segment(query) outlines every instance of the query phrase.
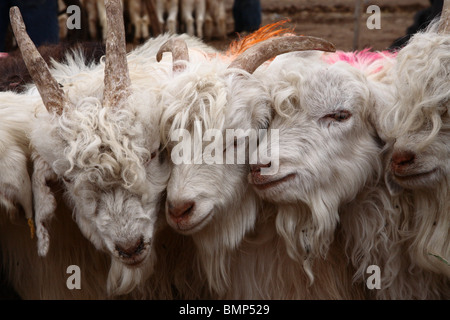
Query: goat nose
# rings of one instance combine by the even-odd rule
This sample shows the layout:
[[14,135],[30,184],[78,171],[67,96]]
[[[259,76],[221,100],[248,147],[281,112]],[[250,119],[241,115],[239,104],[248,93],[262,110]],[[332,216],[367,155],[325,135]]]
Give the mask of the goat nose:
[[126,258],[130,258],[136,255],[138,255],[143,251],[145,247],[144,243],[143,238],[140,238],[140,239],[133,243],[129,244],[116,244],[116,249],[121,257]]
[[393,153],[392,158],[392,163],[397,167],[404,167],[414,163],[415,157],[415,153],[414,153],[410,151],[397,151]]
[[175,218],[179,218],[186,217],[192,212],[195,205],[195,202],[191,201],[183,201],[185,202],[175,203],[169,202],[168,205],[168,210],[170,215]]
[[271,167],[271,162],[270,162],[266,164],[251,164],[250,167],[252,173],[255,174],[259,173],[261,172],[261,168]]

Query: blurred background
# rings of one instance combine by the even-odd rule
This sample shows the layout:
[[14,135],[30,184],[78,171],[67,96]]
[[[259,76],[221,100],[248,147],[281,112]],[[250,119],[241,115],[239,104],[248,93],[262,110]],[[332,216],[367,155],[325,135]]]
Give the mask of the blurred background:
[[[271,23],[287,18],[291,20],[284,26],[294,28],[295,33],[304,35],[321,37],[333,42],[338,49],[347,51],[356,49],[354,45],[355,39],[355,6],[357,2],[361,3],[359,25],[358,49],[369,48],[376,50],[383,50],[388,48],[396,39],[405,36],[408,27],[413,26],[415,16],[430,9],[431,1],[427,0],[375,0],[371,1],[357,0],[333,0],[321,1],[299,0],[260,0],[262,11],[262,26]],[[365,12],[370,5],[378,5],[381,10],[381,29],[369,30],[366,26],[366,22],[370,15]],[[227,14],[227,27],[229,34],[233,32],[234,25],[232,12],[233,0],[226,0]],[[216,40],[211,43],[221,49],[227,44]]]
[[[417,13],[430,7],[430,0],[376,0],[372,1],[338,0],[317,1],[297,0],[261,0],[263,24],[271,23],[286,17],[291,20],[289,25],[293,27],[296,33],[311,36],[322,37],[334,43],[338,49],[347,51],[354,49],[355,15],[355,5],[358,1],[361,5],[360,10],[361,14],[359,24],[360,28],[358,49],[370,47],[376,50],[385,50],[397,39],[405,35],[408,27],[414,24],[414,18]],[[381,29],[368,30],[366,22],[370,15],[365,12],[370,5],[378,5],[381,10]],[[229,6],[234,1],[228,0]]]
[[[371,48],[379,51],[387,48],[397,39],[405,35],[407,28],[415,23],[422,24],[429,14],[429,10],[433,2],[442,2],[442,0],[329,0],[325,1],[297,0],[205,0],[206,4],[206,21],[210,15],[213,22],[209,25],[205,22],[203,33],[199,35],[195,26],[194,34],[201,37],[208,43],[220,49],[225,49],[231,41],[237,38],[238,34],[244,35],[255,28],[247,26],[262,26],[285,19],[290,19],[284,26],[292,29],[298,34],[321,37],[333,42],[339,50],[349,50]],[[44,0],[48,1],[58,1],[59,36],[60,41],[101,40],[102,36],[103,22],[98,6],[104,1],[92,0]],[[129,50],[150,37],[156,35],[155,24],[158,20],[155,13],[148,14],[148,2],[152,1],[156,8],[159,3],[169,0],[122,0],[124,4],[124,12]],[[73,4],[79,4],[82,9],[82,21],[80,30],[68,30],[66,26],[68,16],[67,7]],[[367,29],[366,22],[371,15],[365,12],[370,5],[377,5],[380,9],[380,17],[381,29]],[[181,5],[184,0],[179,0],[176,33],[188,32],[188,29]],[[224,24],[225,36],[221,36],[217,26],[217,12],[219,3],[222,3],[225,19]],[[6,52],[15,49],[10,30],[6,38]],[[161,31],[168,31],[167,20],[170,10],[165,10],[163,14],[164,23],[159,23]],[[192,15],[196,26],[195,19],[197,8],[193,8]],[[16,0],[2,0],[3,5]]]

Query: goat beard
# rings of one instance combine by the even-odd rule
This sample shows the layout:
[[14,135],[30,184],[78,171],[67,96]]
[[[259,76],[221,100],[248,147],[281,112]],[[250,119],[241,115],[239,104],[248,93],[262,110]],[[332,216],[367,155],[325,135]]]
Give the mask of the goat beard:
[[111,259],[111,265],[108,276],[107,283],[107,291],[109,296],[121,296],[129,293],[141,284],[145,283],[153,272],[156,261],[156,258],[154,254],[150,253],[141,266],[137,267],[129,267],[114,258]]
[[413,191],[415,215],[416,224],[412,226],[414,237],[410,249],[410,253],[413,257],[412,260],[421,267],[430,271],[450,276],[450,272],[447,264],[438,260],[436,256],[446,259],[449,259],[448,215],[450,204],[449,198],[450,192],[449,180],[447,176],[436,189],[427,191]]
[[327,255],[329,247],[333,241],[338,219],[336,210],[335,216],[331,215],[325,218],[315,217],[317,213],[304,204],[295,205],[279,205],[276,222],[277,233],[283,238],[285,243],[287,252],[291,259],[301,262],[304,270],[309,279],[311,284],[314,282],[313,265],[315,259],[320,257],[325,258]]

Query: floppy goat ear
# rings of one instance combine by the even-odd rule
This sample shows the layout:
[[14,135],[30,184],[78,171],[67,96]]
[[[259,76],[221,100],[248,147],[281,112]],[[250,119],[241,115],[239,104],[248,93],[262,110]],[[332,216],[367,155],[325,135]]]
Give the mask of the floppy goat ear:
[[33,152],[32,157],[33,163],[32,186],[34,203],[36,232],[38,243],[38,253],[41,257],[47,255],[50,243],[50,238],[48,230],[51,220],[54,217],[56,208],[56,202],[55,198],[47,184],[50,181],[56,181],[57,177],[49,165],[35,152]]
[[26,218],[32,219],[32,192],[30,179],[27,166],[27,156],[17,147],[4,145],[0,142],[0,194],[0,204],[5,208],[7,212],[13,213],[17,211],[17,205],[20,205],[25,213]]

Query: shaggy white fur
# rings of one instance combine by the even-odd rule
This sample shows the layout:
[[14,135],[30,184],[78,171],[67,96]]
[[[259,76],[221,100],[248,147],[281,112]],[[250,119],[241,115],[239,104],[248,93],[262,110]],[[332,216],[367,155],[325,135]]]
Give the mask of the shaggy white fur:
[[[27,161],[33,161],[33,174],[34,220],[36,225],[38,252],[47,258],[38,258],[32,250],[35,242],[25,243],[30,231],[22,229],[18,234],[7,232],[2,251],[6,261],[17,261],[24,269],[5,267],[16,289],[22,294],[26,287],[28,291],[23,297],[58,298],[70,298],[72,293],[63,292],[65,281],[55,278],[61,285],[51,285],[50,274],[36,272],[36,279],[43,278],[46,284],[43,288],[25,284],[28,266],[40,265],[62,270],[67,267],[64,263],[69,259],[81,267],[83,273],[98,274],[98,281],[91,284],[98,288],[96,292],[88,290],[78,293],[81,298],[103,298],[108,294],[113,297],[131,292],[138,285],[144,286],[146,278],[154,288],[164,288],[159,291],[141,288],[141,298],[199,297],[188,287],[195,288],[194,284],[179,280],[177,286],[168,275],[169,270],[180,271],[155,265],[157,260],[156,256],[160,251],[162,261],[169,260],[164,241],[158,242],[153,237],[158,232],[164,233],[164,225],[158,226],[157,221],[169,173],[166,156],[160,154],[159,127],[160,110],[156,103],[159,92],[159,85],[164,77],[171,77],[172,60],[168,57],[157,65],[154,56],[161,45],[170,36],[164,35],[147,43],[130,54],[128,60],[133,93],[122,108],[103,108],[102,101],[104,64],[85,66],[79,52],[68,56],[66,63],[54,63],[51,72],[64,89],[68,104],[60,116],[46,112],[35,86],[30,86],[27,95],[32,96],[34,100],[23,95],[10,100],[19,113],[16,105],[22,101],[29,110],[21,116],[14,115],[17,120],[26,116],[28,123],[17,127],[17,131],[23,130],[18,146],[23,144],[24,156],[20,164],[26,167]],[[74,235],[73,243],[65,240],[72,233],[76,234],[78,229],[69,232],[58,223],[62,216],[67,215],[73,208],[73,217],[80,231],[95,247],[87,246],[86,256],[97,254],[92,266],[82,252],[72,255],[71,246],[85,247],[87,243]],[[139,257],[129,260],[117,247],[135,243],[141,241]],[[10,198],[19,201],[30,216],[31,190],[24,195],[29,199]],[[96,249],[110,254],[112,266],[104,268],[97,265],[95,261],[105,259],[105,254]],[[194,38],[187,41],[198,45],[202,56],[213,51]],[[58,195],[62,185],[65,192],[64,198],[71,209],[65,208]],[[8,246],[14,237],[22,239],[18,241],[21,251]],[[185,242],[176,235],[172,243]],[[150,277],[155,268],[160,271],[158,276]],[[30,181],[27,170],[20,170],[23,175]],[[131,262],[141,263],[137,266],[127,266]],[[173,244],[174,251],[183,246]],[[155,248],[155,243],[159,243],[162,248]],[[14,130],[7,130],[8,134],[14,134]],[[56,260],[54,252],[61,256]],[[176,256],[184,256],[178,253],[172,253]],[[16,190],[8,186],[10,192]],[[69,250],[63,256],[64,249]]]
[[0,117],[1,121],[0,132],[0,169],[2,173],[0,179],[0,205],[13,215],[17,209],[17,205],[20,205],[28,218],[32,218],[32,202],[31,181],[28,174],[27,162],[30,157],[30,153],[27,142],[27,133],[30,131],[32,115],[30,105],[37,103],[41,98],[37,95],[33,96],[19,95],[12,93],[2,93],[0,96]]
[[[234,164],[212,165],[203,163],[174,165],[167,189],[166,216],[169,225],[180,233],[191,236],[197,248],[199,261],[214,297],[229,299],[315,299],[363,297],[359,290],[350,289],[351,276],[346,267],[336,268],[342,256],[336,255],[336,260],[319,262],[322,272],[320,284],[310,289],[308,279],[300,263],[291,259],[282,240],[276,232],[274,217],[276,212],[271,205],[262,203],[249,186],[246,178],[249,168],[248,164]],[[200,124],[203,133],[210,128],[219,129],[225,137],[226,129],[258,129],[267,128],[273,113],[269,103],[269,93],[255,77],[239,69],[225,69],[229,63],[212,60],[209,64],[188,63],[186,71],[176,76],[165,89],[161,99],[164,109],[161,124],[161,133],[170,154],[179,142],[170,139],[179,129],[186,129],[195,137],[196,124]],[[192,155],[203,158],[209,155],[208,142],[193,147]],[[170,213],[178,203],[183,211],[186,203],[191,204],[189,212],[181,216]],[[225,143],[214,149],[224,151],[238,146]]]
[[[48,213],[57,212],[58,218],[52,226],[52,230],[56,240],[48,250],[46,258],[39,257],[37,248],[39,239],[30,237],[30,229],[26,218],[33,218],[33,201],[43,189],[36,188],[34,179],[30,179],[33,166],[46,165],[32,161],[31,150],[29,144],[29,137],[35,113],[44,111],[41,100],[38,94],[16,94],[7,92],[0,94],[1,131],[0,142],[2,150],[0,158],[0,165],[2,172],[0,178],[2,189],[1,194],[0,219],[0,247],[2,266],[2,272],[22,299],[99,299],[106,298],[106,278],[108,274],[109,265],[108,256],[98,251],[81,234],[78,228],[72,220],[70,210],[61,203],[56,207],[56,201],[51,197],[50,201],[40,208]],[[66,274],[67,267],[74,264],[82,266],[81,280],[82,290],[67,290],[66,281],[70,274]],[[61,192],[56,191],[58,200]],[[9,218],[4,214],[10,212]]]
[[[359,70],[342,61],[331,65],[318,61],[317,57],[290,54],[276,59],[269,67],[258,74],[270,90],[277,113],[268,129],[280,129],[280,170],[276,175],[265,179],[250,177],[258,194],[268,201],[276,203],[278,207],[276,222],[277,231],[285,241],[289,255],[302,264],[311,281],[323,274],[316,262],[324,257],[328,261],[337,255],[336,251],[347,254],[354,269],[354,280],[359,292],[364,292],[367,266],[378,265],[382,271],[382,289],[375,292],[365,292],[370,296],[397,298],[412,298],[402,291],[408,283],[399,282],[394,286],[399,273],[403,271],[403,258],[395,255],[401,255],[401,238],[397,231],[397,224],[401,215],[382,180],[383,169],[381,154],[384,145],[378,136],[375,125],[378,112],[391,103],[393,95],[388,80],[378,76],[369,77],[366,71],[371,68]],[[339,268],[345,268],[344,260]],[[288,68],[296,64],[296,69]]]
[[432,297],[437,296],[448,298],[450,293],[450,269],[448,263],[450,256],[450,240],[449,236],[450,220],[450,186],[449,182],[450,160],[450,111],[448,81],[450,70],[450,34],[438,32],[439,21],[435,21],[428,29],[413,36],[409,43],[399,52],[392,74],[396,93],[396,101],[392,108],[385,109],[380,118],[380,125],[388,143],[385,156],[386,175],[385,179],[393,195],[398,197],[398,201],[404,209],[404,218],[398,223],[403,236],[404,246],[411,262],[409,270],[418,286],[410,288],[411,294],[419,294],[413,291],[423,292],[420,297],[429,297],[421,290],[425,285],[436,292]]
[[369,70],[374,70],[374,66],[360,66],[360,71],[343,61],[330,65],[312,60],[315,56],[299,54],[291,54],[276,59],[269,67],[257,74],[270,90],[277,113],[268,129],[279,129],[280,143],[280,170],[275,176],[263,179],[250,176],[259,195],[265,199],[278,205],[276,223],[277,231],[285,241],[290,257],[302,263],[311,280],[324,273],[316,267],[317,259],[334,257],[336,248],[329,247],[336,242],[345,244],[336,250],[344,250],[355,270],[354,281],[360,290],[364,291],[367,266],[378,265],[381,269],[381,289],[374,292],[367,291],[367,296],[385,299],[401,299],[444,298],[448,292],[446,281],[428,273],[414,271],[414,259],[404,253],[405,226],[415,221],[410,216],[411,206],[405,201],[399,203],[398,199],[390,195],[383,179],[383,143],[379,136],[386,138],[379,116],[394,103],[392,65],[395,61],[388,57],[386,61],[388,66],[381,75],[372,74]]
[[[203,271],[213,292],[223,295],[229,283],[228,272],[230,265],[230,253],[238,247],[245,234],[253,228],[256,218],[258,203],[251,189],[247,188],[246,177],[249,165],[227,164],[206,165],[202,164],[182,164],[173,166],[167,190],[166,215],[169,225],[182,234],[191,235],[196,246]],[[178,141],[171,141],[170,136],[178,129],[187,129],[194,138],[194,126],[196,121],[201,124],[203,132],[212,128],[219,130],[225,135],[226,129],[239,128],[244,130],[252,128],[265,128],[271,115],[267,102],[267,94],[260,84],[247,73],[236,70],[227,70],[228,62],[219,58],[208,62],[191,59],[185,72],[179,74],[164,88],[161,101],[164,108],[161,123],[161,134],[170,155]],[[168,213],[169,204],[183,203],[187,201],[195,201],[195,208],[188,218],[179,222]],[[205,144],[199,146],[200,150],[197,154],[208,156]],[[235,146],[218,145],[217,150],[224,150]]]

